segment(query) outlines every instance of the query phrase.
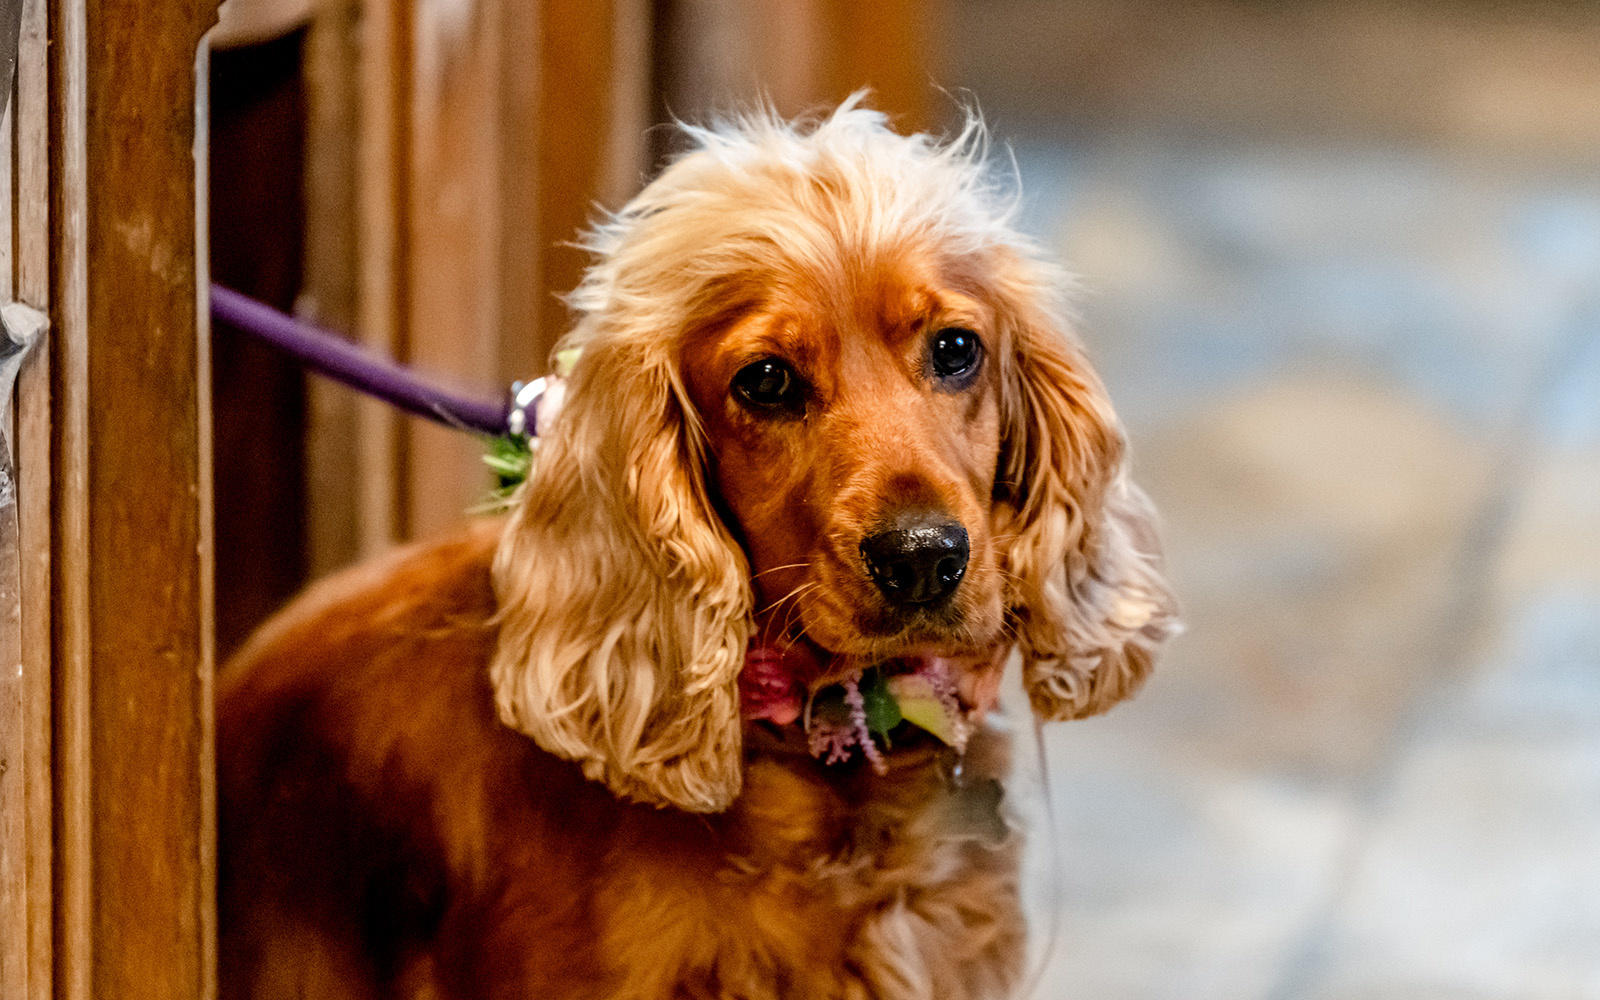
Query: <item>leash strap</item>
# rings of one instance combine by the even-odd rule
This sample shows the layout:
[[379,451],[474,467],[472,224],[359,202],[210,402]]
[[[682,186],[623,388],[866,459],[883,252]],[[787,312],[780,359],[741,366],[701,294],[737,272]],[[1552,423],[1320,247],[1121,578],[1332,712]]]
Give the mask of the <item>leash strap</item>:
[[[409,369],[393,361],[372,354],[331,331],[309,324],[232,290],[215,284],[210,286],[211,314],[215,319],[266,342],[292,356],[308,368],[408,412],[454,428],[496,436],[534,431],[532,418],[539,394],[514,386],[514,405],[455,394],[428,382]],[[545,387],[542,379],[538,381],[539,391]]]

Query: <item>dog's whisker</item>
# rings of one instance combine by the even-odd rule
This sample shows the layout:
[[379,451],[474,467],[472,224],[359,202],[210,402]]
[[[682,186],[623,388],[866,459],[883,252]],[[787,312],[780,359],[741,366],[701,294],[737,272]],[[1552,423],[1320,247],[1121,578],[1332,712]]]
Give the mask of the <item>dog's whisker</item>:
[[[811,588],[797,596],[791,607],[790,613],[786,618],[781,634],[788,642],[782,647],[784,652],[791,650],[804,638],[803,634],[790,628],[796,620],[804,620],[806,608],[803,603],[820,592],[820,584],[816,584]],[[816,602],[813,598],[811,606],[815,606]]]
[[809,568],[811,564],[809,560],[791,563],[768,568],[752,575],[750,579],[755,580],[772,573],[779,572],[784,570],[800,568]]
[[758,611],[757,615],[767,615],[785,603],[793,600],[810,589],[820,586],[817,581],[806,581],[792,588],[789,592]]
[[[791,625],[798,612],[799,602],[806,594],[820,586],[816,581],[810,581],[797,586],[788,593],[762,610],[759,615],[767,616],[785,603],[790,606],[775,630],[770,616],[763,630],[763,639],[771,639],[775,636],[780,642],[789,637]],[[791,641],[779,648],[785,653],[794,646]]]
[[[757,617],[768,619],[762,630],[764,638],[773,632],[771,616],[786,604],[790,606],[776,631],[780,637],[787,634],[795,616],[798,599],[808,592],[820,586],[820,581],[808,580],[796,585],[788,592],[759,609],[755,613]],[[782,569],[803,568],[810,568],[810,561],[803,561],[770,568],[757,576],[768,574]]]
[[[803,600],[813,592],[820,588],[820,583],[813,582],[802,588],[798,588],[794,594],[790,609],[783,622],[780,635],[787,636],[791,635],[791,628],[797,620],[803,620],[804,614]],[[794,637],[787,648],[792,648],[798,636]]]

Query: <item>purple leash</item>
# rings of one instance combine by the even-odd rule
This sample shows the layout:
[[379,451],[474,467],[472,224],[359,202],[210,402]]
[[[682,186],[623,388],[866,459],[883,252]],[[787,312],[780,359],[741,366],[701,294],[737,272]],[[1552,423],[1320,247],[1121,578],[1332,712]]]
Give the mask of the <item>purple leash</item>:
[[526,391],[536,385],[543,389],[543,379],[527,387],[514,386],[512,404],[457,395],[428,383],[404,366],[366,351],[337,334],[302,321],[227,288],[214,284],[210,285],[211,313],[216,319],[267,342],[296,358],[309,368],[364,393],[383,400],[407,412],[458,429],[471,430],[494,436],[523,432],[531,416],[538,393]]

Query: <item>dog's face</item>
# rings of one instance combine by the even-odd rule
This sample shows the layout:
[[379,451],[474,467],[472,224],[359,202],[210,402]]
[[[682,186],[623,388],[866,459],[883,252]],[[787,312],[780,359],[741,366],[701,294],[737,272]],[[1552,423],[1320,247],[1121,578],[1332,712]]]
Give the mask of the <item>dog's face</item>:
[[991,648],[1000,640],[1003,624],[1001,561],[990,513],[1001,448],[999,373],[993,312],[932,255],[903,248],[875,262],[855,261],[840,247],[839,267],[810,272],[742,276],[748,305],[686,335],[682,355],[684,379],[707,436],[711,471],[724,515],[750,561],[758,626],[769,641],[813,643],[836,673],[881,659],[920,653],[953,655]]
[[739,791],[743,769],[739,677],[752,637],[814,651],[812,688],[885,657],[942,656],[984,671],[1014,646],[1035,711],[1048,720],[1098,713],[1138,688],[1173,619],[1144,500],[1125,475],[1121,434],[1104,393],[1054,306],[1060,278],[1009,225],[985,175],[977,126],[947,145],[892,134],[878,115],[849,105],[807,130],[765,118],[692,135],[700,141],[589,241],[597,258],[571,301],[581,315],[570,341],[584,348],[564,405],[515,504],[494,567],[501,631],[490,673],[502,719],[626,797],[698,811],[722,810]]

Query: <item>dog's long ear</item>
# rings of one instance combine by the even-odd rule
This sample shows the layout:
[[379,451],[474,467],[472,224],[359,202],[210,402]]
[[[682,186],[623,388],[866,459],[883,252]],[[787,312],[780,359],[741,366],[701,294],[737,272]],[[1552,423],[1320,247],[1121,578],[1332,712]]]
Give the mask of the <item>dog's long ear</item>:
[[701,455],[688,426],[692,418],[669,357],[653,356],[649,345],[598,336],[589,343],[573,377],[565,404],[549,436],[541,439],[532,474],[519,493],[494,562],[494,582],[500,609],[500,632],[490,671],[501,719],[553,754],[579,762],[585,774],[630,799],[705,813],[725,809],[740,790],[742,753],[737,681],[748,641],[751,599],[744,556],[714,512],[704,481]]
[[996,504],[1004,521],[996,533],[1012,537],[1006,549],[1009,611],[1023,662],[1025,683],[1036,714],[1049,721],[1095,715],[1137,691],[1150,669],[1156,649],[1176,628],[1174,600],[1162,575],[1160,549],[1148,501],[1126,475],[1123,437],[1102,386],[1058,320],[1035,302],[1046,295],[1039,287],[1015,288],[1002,317],[1012,347],[1002,354],[1002,415],[1004,440]]

